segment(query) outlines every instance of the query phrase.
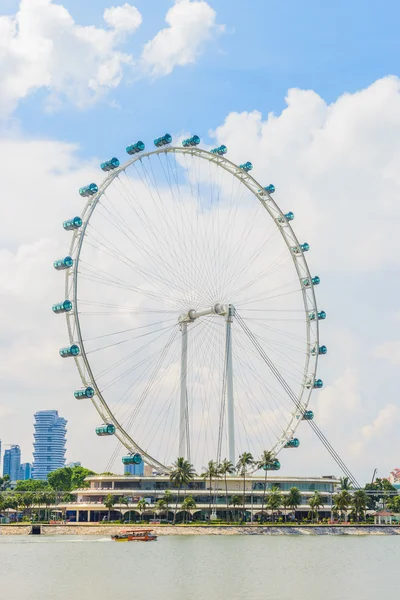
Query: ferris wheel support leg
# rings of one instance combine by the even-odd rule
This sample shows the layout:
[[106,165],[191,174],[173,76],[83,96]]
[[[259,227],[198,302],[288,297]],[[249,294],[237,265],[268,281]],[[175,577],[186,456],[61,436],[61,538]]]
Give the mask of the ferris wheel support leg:
[[228,438],[228,447],[229,461],[231,461],[234,466],[236,465],[235,456],[235,439],[234,416],[233,378],[232,353],[232,324],[234,312],[234,307],[230,303],[226,316],[226,351],[227,391],[227,416]]
[[181,325],[182,340],[181,363],[181,376],[180,399],[180,415],[179,438],[179,457],[187,458],[187,446],[188,422],[187,399],[187,350],[188,346],[187,333],[187,322],[182,322]]

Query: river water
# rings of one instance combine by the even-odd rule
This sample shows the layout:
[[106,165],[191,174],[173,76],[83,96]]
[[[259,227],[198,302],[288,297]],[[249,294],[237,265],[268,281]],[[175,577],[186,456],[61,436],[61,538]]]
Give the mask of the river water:
[[0,536],[0,599],[5,600],[259,600],[378,600],[399,594],[400,536],[239,536],[180,536],[162,537],[155,543],[115,543],[106,538],[69,536],[51,537]]

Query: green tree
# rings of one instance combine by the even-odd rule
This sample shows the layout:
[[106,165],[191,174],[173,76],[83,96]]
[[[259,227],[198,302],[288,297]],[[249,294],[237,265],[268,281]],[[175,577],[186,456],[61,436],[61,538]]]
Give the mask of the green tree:
[[68,467],[64,467],[49,473],[47,477],[50,487],[60,496],[62,492],[67,492],[71,490],[72,482],[72,468]]
[[182,504],[182,507],[184,511],[184,516],[186,516],[186,523],[188,519],[188,515],[191,513],[189,511],[194,509],[196,508],[196,504],[194,498],[190,495],[186,496]]
[[289,495],[284,495],[282,499],[282,505],[284,509],[285,523],[287,520],[287,511],[289,507],[290,509],[290,502]]
[[318,520],[318,514],[319,508],[324,505],[323,504],[321,494],[317,491],[315,491],[313,495],[309,500],[309,505],[311,509],[311,513],[312,523],[314,520],[314,514],[316,517],[317,522]]
[[210,460],[204,473],[201,474],[202,478],[206,480],[208,479],[209,481],[209,515],[211,515],[212,505],[212,484],[213,478],[216,478],[218,474],[218,466],[216,462],[212,460]]
[[274,521],[274,516],[275,512],[277,513],[282,505],[283,499],[283,497],[278,487],[273,487],[271,491],[268,495],[268,499],[267,504],[268,508],[271,510],[272,516],[272,521]]
[[21,494],[21,504],[27,511],[30,517],[31,519],[32,517],[32,507],[35,501],[35,495],[31,492],[25,492]]
[[[120,505],[124,505],[125,506],[129,509],[129,498],[124,496],[122,497],[120,497],[118,501]],[[124,520],[122,513],[122,509],[120,509],[120,516],[121,520]],[[130,515],[128,516],[130,517]],[[128,519],[130,520],[130,518]]]
[[49,519],[49,508],[50,506],[55,504],[56,500],[54,493],[50,492],[45,492],[42,497],[42,502],[45,507],[45,520],[48,521]]
[[345,476],[340,478],[340,486],[341,490],[349,491],[349,490],[353,489],[353,487],[352,483],[349,478],[350,477]]
[[227,476],[233,473],[234,471],[234,467],[232,463],[232,462],[225,458],[218,466],[218,470],[221,476],[224,476],[225,487],[226,505],[226,514],[228,518],[228,491]]
[[75,466],[72,468],[71,481],[71,490],[76,489],[85,488],[89,487],[90,483],[85,481],[85,478],[90,476],[97,475],[93,471],[81,466]]
[[167,504],[164,498],[160,498],[162,499],[157,500],[156,505],[155,504],[156,511],[159,515],[160,516],[166,510]]
[[6,474],[1,478],[0,476],[0,491],[4,491],[8,489],[10,486],[10,476]]
[[334,510],[340,514],[340,520],[343,520],[343,515],[346,515],[349,508],[351,506],[352,500],[351,494],[347,490],[343,490],[337,494],[333,496]]
[[165,490],[164,493],[163,498],[166,504],[167,518],[167,522],[169,518],[169,507],[172,503],[173,499],[173,496],[170,490]]
[[357,521],[360,521],[360,518],[364,518],[366,509],[368,505],[368,498],[366,492],[361,489],[353,492],[352,502],[352,506],[357,518]]
[[397,496],[393,496],[388,500],[387,505],[387,507],[392,511],[396,513],[400,513],[400,495],[395,495]]
[[104,498],[103,503],[108,510],[108,522],[110,522],[110,518],[111,510],[113,507],[116,501],[115,497],[111,494],[109,494]]
[[389,480],[382,478],[377,478],[373,483],[365,485],[365,491],[370,491],[375,493],[368,496],[368,509],[376,509],[378,504],[382,503],[384,508],[389,498],[396,492],[396,488],[390,484]]
[[[230,504],[231,505],[234,507],[240,506],[242,503],[242,501],[238,495],[232,495],[231,501]],[[236,514],[237,519],[236,519],[238,522],[238,514]]]
[[180,492],[183,485],[187,485],[189,482],[193,480],[195,473],[193,466],[191,463],[182,457],[179,457],[173,465],[173,467],[170,473],[170,480],[178,489],[175,508],[174,516],[173,520],[173,524],[175,524],[176,520],[177,507],[179,502]]
[[51,489],[48,481],[38,480],[21,480],[16,482],[15,492],[35,492],[35,493]]
[[254,464],[254,460],[252,454],[249,452],[244,452],[239,456],[239,460],[236,467],[237,470],[243,478],[243,519],[245,522],[245,505],[246,483],[246,475],[248,468]]
[[292,487],[289,492],[288,497],[288,505],[295,515],[295,513],[298,507],[301,503],[302,501],[300,492],[298,488],[296,487]]
[[265,501],[267,486],[267,476],[269,468],[274,464],[275,457],[271,451],[264,450],[257,464],[258,469],[263,469],[265,473],[264,477],[263,494],[262,499],[261,518],[261,522],[263,518]]
[[148,504],[144,498],[141,498],[137,503],[137,507],[139,511],[140,515],[140,520],[142,520],[142,514],[145,510],[148,505]]

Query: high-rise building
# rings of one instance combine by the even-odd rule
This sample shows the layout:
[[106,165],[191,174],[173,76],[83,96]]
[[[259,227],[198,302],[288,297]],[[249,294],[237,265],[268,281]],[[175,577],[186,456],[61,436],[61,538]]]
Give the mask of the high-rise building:
[[58,411],[54,410],[47,410],[35,413],[34,436],[34,460],[32,468],[32,478],[36,480],[46,480],[49,473],[65,466],[66,438],[66,427],[67,421],[58,415]]
[[4,454],[3,475],[9,475],[11,481],[16,481],[19,479],[20,471],[21,451],[19,445],[13,445],[8,449],[6,449]]
[[31,463],[22,463],[20,466],[20,470],[19,479],[22,480],[28,480],[32,478],[32,467]]
[[144,475],[144,463],[143,461],[139,464],[130,464],[124,465],[124,474],[128,474],[142,476]]
[[0,471],[1,473],[2,457],[2,451],[1,453],[2,447],[2,443],[0,439]]

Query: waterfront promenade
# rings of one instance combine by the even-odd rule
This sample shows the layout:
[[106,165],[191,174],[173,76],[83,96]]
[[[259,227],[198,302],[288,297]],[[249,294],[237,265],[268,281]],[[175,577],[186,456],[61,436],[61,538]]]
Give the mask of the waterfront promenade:
[[[110,536],[130,528],[151,528],[159,536],[204,535],[306,535],[349,535],[353,536],[362,535],[400,535],[400,526],[378,525],[358,525],[354,524],[344,525],[284,525],[280,526],[268,525],[221,525],[217,526],[209,525],[194,525],[158,526],[86,524],[75,524],[67,524],[41,525],[41,535],[49,536],[60,535],[83,535]],[[30,535],[32,527],[30,524],[20,524],[16,525],[0,525],[0,535]]]

